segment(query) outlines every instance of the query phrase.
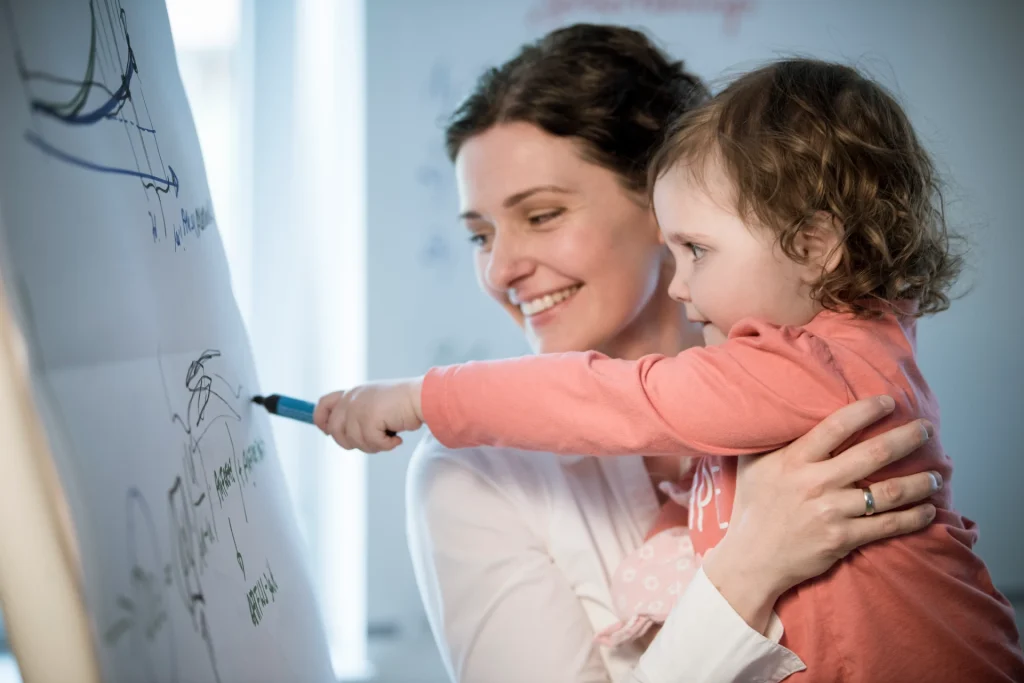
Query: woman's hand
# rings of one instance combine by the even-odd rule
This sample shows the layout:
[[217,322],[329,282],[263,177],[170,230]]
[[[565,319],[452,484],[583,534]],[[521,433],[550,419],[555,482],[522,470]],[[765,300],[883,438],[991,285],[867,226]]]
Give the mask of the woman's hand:
[[831,452],[861,430],[893,411],[893,400],[887,396],[860,400],[835,412],[806,435],[773,454],[741,457],[738,467],[737,491],[729,529],[717,547],[705,557],[704,572],[731,605],[756,630],[764,632],[776,600],[793,586],[821,574],[854,549],[877,540],[914,532],[928,525],[935,516],[935,507],[925,503],[898,512],[893,509],[925,500],[943,485],[940,476],[932,471],[891,479],[870,485],[876,514],[866,516],[865,494],[855,483],[916,450],[929,438],[933,427],[922,419],[883,433],[833,456]]

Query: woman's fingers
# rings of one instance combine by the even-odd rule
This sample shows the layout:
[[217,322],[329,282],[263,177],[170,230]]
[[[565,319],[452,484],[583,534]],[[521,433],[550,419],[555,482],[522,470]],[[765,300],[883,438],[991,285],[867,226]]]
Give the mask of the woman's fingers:
[[[875,514],[884,513],[906,505],[922,502],[931,496],[940,488],[942,483],[941,476],[934,472],[923,472],[874,483],[869,486],[873,499]],[[861,488],[854,488],[838,491],[833,494],[841,501],[838,506],[845,517],[854,517],[865,516],[867,509],[865,495]]]
[[829,462],[822,465],[822,469],[828,468],[827,481],[832,485],[841,487],[851,485],[874,474],[884,467],[908,455],[916,450],[930,438],[931,424],[924,420],[915,420],[905,425],[892,429],[853,446],[832,458]]
[[793,442],[787,450],[796,452],[801,459],[807,462],[822,461],[828,459],[833,451],[857,433],[893,411],[895,404],[891,397],[883,395],[860,400],[839,409],[813,428],[810,432]]
[[922,504],[910,509],[890,512],[882,515],[866,517],[850,520],[850,524],[844,539],[847,552],[868,543],[883,539],[902,535],[919,530],[927,526],[935,518],[935,507],[930,504]]

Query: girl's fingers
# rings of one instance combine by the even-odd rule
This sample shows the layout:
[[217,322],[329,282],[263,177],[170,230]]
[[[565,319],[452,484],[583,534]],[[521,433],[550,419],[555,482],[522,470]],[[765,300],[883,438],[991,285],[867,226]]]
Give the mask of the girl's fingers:
[[314,424],[324,432],[328,432],[328,424],[331,412],[339,397],[339,392],[324,395],[318,402],[314,409],[313,418]]
[[384,430],[374,430],[373,436],[370,440],[370,446],[373,450],[365,452],[375,452],[388,451],[392,450],[402,443],[402,439],[396,436],[388,436]]
[[340,431],[344,423],[345,411],[336,406],[332,406],[329,411],[326,418],[326,427],[328,432],[332,435],[337,435]]
[[346,449],[353,450],[360,450],[366,452],[374,452],[371,446],[367,441],[360,425],[357,421],[352,421],[348,426],[347,433],[349,446]]

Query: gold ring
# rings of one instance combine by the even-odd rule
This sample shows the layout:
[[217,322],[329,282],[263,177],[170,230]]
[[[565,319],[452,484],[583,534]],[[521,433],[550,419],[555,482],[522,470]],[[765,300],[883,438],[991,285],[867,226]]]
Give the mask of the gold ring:
[[869,516],[875,513],[875,501],[872,493],[869,488],[863,488],[862,490],[864,495],[865,507],[865,516]]

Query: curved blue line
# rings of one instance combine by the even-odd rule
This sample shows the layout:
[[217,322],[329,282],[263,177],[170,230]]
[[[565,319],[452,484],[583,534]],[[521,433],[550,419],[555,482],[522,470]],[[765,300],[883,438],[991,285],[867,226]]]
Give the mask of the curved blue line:
[[119,104],[129,97],[129,88],[132,76],[136,66],[133,52],[129,52],[129,56],[125,74],[120,87],[108,100],[95,110],[82,115],[65,115],[57,113],[51,106],[37,101],[32,102],[32,110],[45,114],[69,124],[80,125],[86,125],[95,123],[105,118],[113,112]]
[[156,130],[151,128],[147,128],[142,126],[123,117],[115,114],[111,114],[106,117],[107,119],[122,122],[137,128],[138,130],[149,133],[156,134]]
[[175,188],[177,195],[178,189],[178,181],[172,167],[168,167],[174,181],[135,170],[101,165],[69,154],[52,146],[31,130],[24,134],[26,140],[44,152],[62,161],[93,171],[131,176],[155,181]]

